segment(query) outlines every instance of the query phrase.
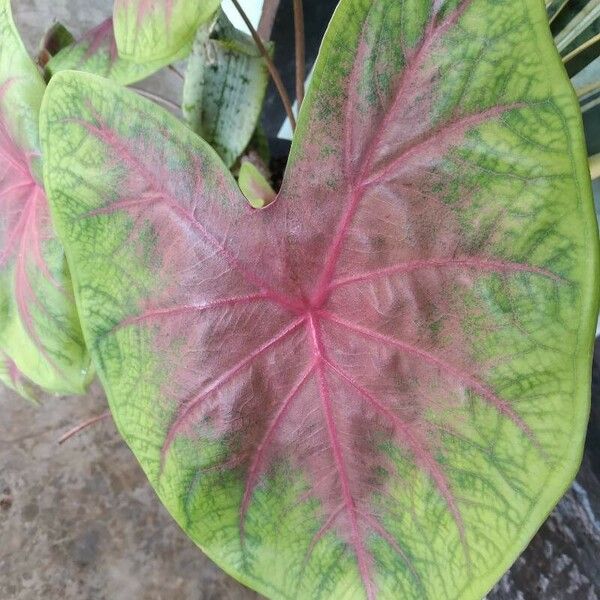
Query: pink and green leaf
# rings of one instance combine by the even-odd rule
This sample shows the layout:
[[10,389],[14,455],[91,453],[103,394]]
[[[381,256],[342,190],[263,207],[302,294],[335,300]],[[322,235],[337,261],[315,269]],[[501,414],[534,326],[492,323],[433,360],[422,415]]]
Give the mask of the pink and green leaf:
[[222,0],[115,0],[113,14],[116,43],[121,57],[136,62],[145,63],[153,61],[161,61],[177,58],[184,48],[190,49],[196,32],[201,24],[210,21]]
[[83,391],[88,375],[89,358],[83,342],[64,254],[51,225],[47,200],[41,181],[41,158],[38,127],[38,114],[45,87],[36,67],[27,54],[14,25],[8,0],[0,0],[0,316],[0,380],[29,397],[34,385],[51,392],[72,393]]
[[374,1],[342,0],[326,35],[299,123],[281,193],[264,211],[250,208],[215,151],[167,113],[130,93],[86,74],[62,73],[52,80],[41,112],[46,178],[53,212],[72,269],[83,327],[117,424],[171,514],[194,541],[229,573],[268,597],[470,599],[482,597],[525,546],[568,485],[579,464],[587,420],[592,340],[598,305],[598,239],[578,106],[549,34],[542,4],[535,0]]
[[[127,85],[143,79],[147,77],[164,67],[177,57],[168,57],[164,59],[138,63],[121,57],[118,52],[113,27],[113,20],[111,17],[85,34],[78,40],[64,48],[50,60],[46,68],[49,77],[62,70],[79,70],[99,75],[113,80],[123,85]],[[184,49],[183,54],[187,54],[188,49]]]

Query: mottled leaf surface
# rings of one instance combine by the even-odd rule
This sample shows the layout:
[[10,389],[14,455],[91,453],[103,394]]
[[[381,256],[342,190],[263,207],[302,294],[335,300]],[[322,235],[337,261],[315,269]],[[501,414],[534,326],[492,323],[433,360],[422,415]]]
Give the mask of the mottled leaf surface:
[[188,61],[183,91],[182,112],[190,127],[214,147],[227,166],[231,167],[247,147],[258,124],[269,78],[265,62],[251,37],[237,30],[221,11],[215,24],[199,29],[195,39],[192,53]]
[[52,229],[46,196],[41,183],[41,164],[38,129],[38,114],[45,86],[35,66],[27,54],[12,20],[9,0],[1,0],[0,5],[0,380],[27,396],[31,396],[32,383],[51,392],[70,393],[83,391],[89,360],[81,334],[64,253]]
[[220,0],[115,0],[113,12],[115,36],[120,56],[124,58],[143,63],[156,60],[167,60],[176,56],[186,46],[190,46],[199,25],[210,20],[220,4]]
[[301,114],[283,187],[276,201],[262,211],[250,208],[214,151],[161,109],[89,76],[62,74],[51,82],[42,125],[52,206],[74,273],[84,328],[118,425],[166,506],[191,538],[220,565],[244,583],[273,598],[420,598],[465,600],[480,598],[518,555],[567,486],[579,463],[587,418],[593,324],[597,311],[597,235],[578,107],[549,35],[543,5],[536,0],[478,0],[455,2],[342,0],[327,34]]
[[113,80],[124,85],[130,84],[145,78],[164,67],[174,59],[170,56],[165,59],[137,63],[119,56],[114,35],[113,20],[109,18],[101,24],[84,34],[81,38],[64,48],[50,60],[46,68],[49,77],[62,70],[78,70],[93,73]]

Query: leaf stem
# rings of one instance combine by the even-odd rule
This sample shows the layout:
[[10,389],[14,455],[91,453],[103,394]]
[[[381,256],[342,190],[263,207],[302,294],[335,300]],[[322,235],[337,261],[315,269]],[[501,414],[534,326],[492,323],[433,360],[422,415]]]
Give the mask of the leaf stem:
[[304,98],[305,89],[304,88],[304,83],[306,75],[305,43],[304,13],[302,0],[293,0],[295,39],[296,77],[296,96],[299,110]]
[[110,411],[106,411],[106,412],[86,420],[77,425],[64,434],[58,441],[58,444],[61,445],[71,438],[79,433],[85,429],[97,423],[110,417],[111,415]]
[[280,74],[274,63],[261,38],[237,0],[231,0],[248,28],[265,62],[282,101],[287,115],[294,130],[296,126],[296,121],[294,116],[291,102],[284,85]]
[[257,30],[258,35],[264,40],[268,40],[270,39],[276,16],[280,5],[280,0],[264,0],[262,13]]
[[591,178],[593,180],[600,178],[600,154],[595,154],[589,158],[589,162]]
[[185,78],[182,72],[173,65],[171,64],[172,65],[168,65],[168,69],[174,73],[182,80],[186,79]]
[[135,91],[140,95],[155,101],[171,108],[175,110],[180,110],[181,108],[178,104],[170,100],[158,95],[143,89],[135,87],[130,88]]

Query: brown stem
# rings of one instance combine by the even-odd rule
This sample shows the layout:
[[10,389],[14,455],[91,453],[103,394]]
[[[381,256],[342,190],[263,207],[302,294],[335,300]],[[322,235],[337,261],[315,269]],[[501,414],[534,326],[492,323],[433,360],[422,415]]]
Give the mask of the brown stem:
[[258,35],[264,40],[269,40],[271,36],[272,31],[280,3],[280,0],[264,0],[261,18],[257,30]]
[[170,70],[177,75],[180,79],[184,80],[184,75],[173,65],[168,65],[168,69]]
[[71,438],[76,435],[83,430],[101,421],[110,417],[111,415],[110,411],[106,411],[106,412],[86,420],[71,429],[66,433],[58,440],[58,444],[61,445]]
[[175,110],[180,110],[181,108],[179,105],[172,101],[163,97],[143,89],[132,86],[129,87],[140,95],[162,104]]
[[276,67],[263,42],[244,11],[237,0],[232,0],[233,3],[249,30],[267,66],[268,70],[280,96],[293,130],[296,126],[296,123],[291,102],[284,85],[279,72]]
[[298,107],[299,110],[304,98],[304,83],[306,75],[305,50],[305,41],[304,20],[303,5],[302,0],[293,0],[294,16],[295,40],[296,76],[296,92]]

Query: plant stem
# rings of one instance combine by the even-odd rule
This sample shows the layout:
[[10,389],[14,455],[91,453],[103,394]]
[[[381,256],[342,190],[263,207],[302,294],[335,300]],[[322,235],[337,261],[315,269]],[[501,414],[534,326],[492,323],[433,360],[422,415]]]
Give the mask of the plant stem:
[[61,445],[71,438],[76,435],[83,430],[101,421],[110,417],[111,415],[110,411],[106,411],[106,412],[86,420],[71,429],[66,433],[58,440],[58,444]]
[[143,89],[135,87],[130,88],[135,91],[142,96],[146,97],[155,101],[163,104],[175,110],[179,110],[182,108],[174,102],[163,97]]
[[180,79],[184,80],[184,75],[173,65],[168,65],[168,69],[170,70],[177,75]]
[[299,110],[304,98],[304,83],[306,75],[305,48],[305,41],[304,18],[303,5],[302,0],[293,0],[295,37],[296,78],[296,96]]
[[249,30],[267,66],[268,70],[280,96],[293,130],[296,126],[296,123],[291,102],[284,85],[279,72],[276,67],[263,42],[244,11],[237,0],[232,0],[233,3]]
[[595,154],[589,158],[589,164],[590,168],[591,178],[593,180],[600,178],[600,154]]
[[268,41],[270,39],[275,20],[278,10],[280,4],[280,0],[264,0],[261,18],[257,30],[258,35],[264,40]]

